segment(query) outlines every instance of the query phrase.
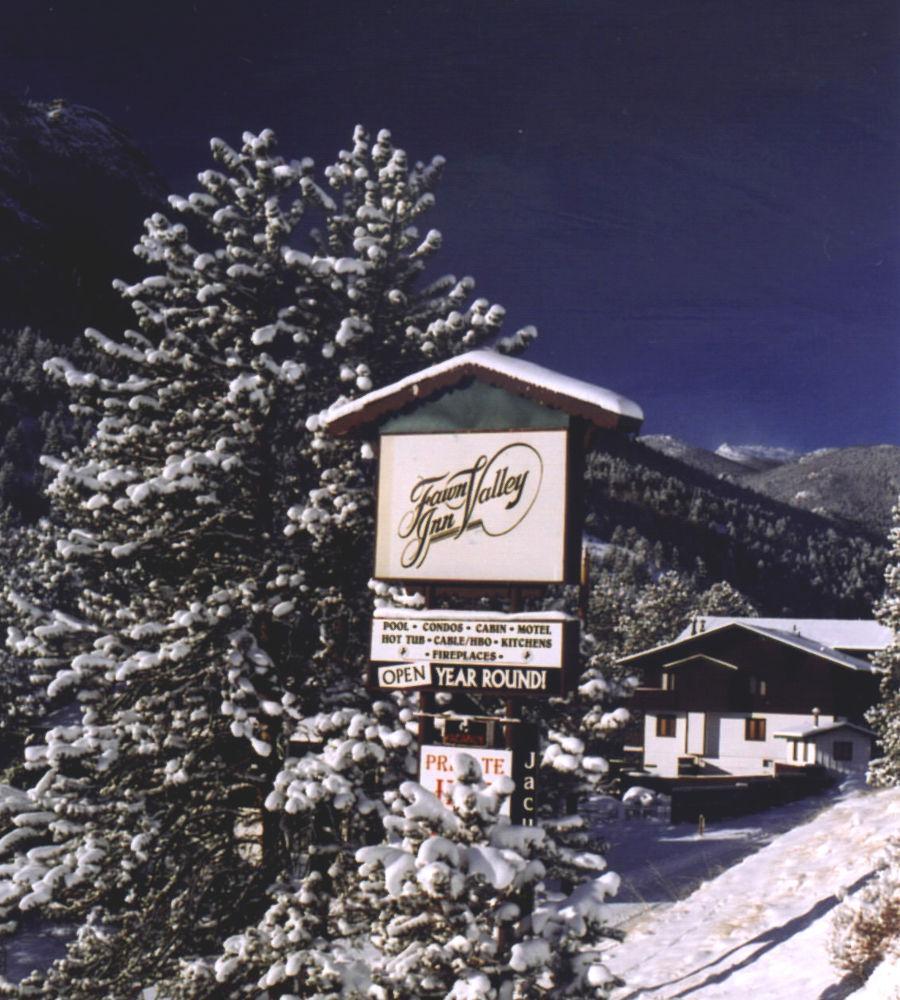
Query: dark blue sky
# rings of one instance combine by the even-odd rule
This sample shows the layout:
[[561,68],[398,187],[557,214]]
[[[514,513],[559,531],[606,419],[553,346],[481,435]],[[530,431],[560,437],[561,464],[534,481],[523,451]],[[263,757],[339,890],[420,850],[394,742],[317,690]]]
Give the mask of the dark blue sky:
[[354,123],[389,128],[414,159],[442,153],[449,161],[433,223],[445,233],[444,269],[476,276],[480,293],[507,306],[509,330],[534,322],[542,334],[529,358],[628,394],[645,408],[647,432],[670,433],[700,444],[763,443],[803,448],[900,440],[900,52],[897,4],[891,0],[421,0],[417,3],[335,0],[102,3],[34,1],[5,8],[0,46],[0,90],[41,99],[59,97],[96,107],[133,134],[179,193],[193,189],[193,175],[207,165],[208,136],[238,141],[242,130],[274,127],[287,156],[311,155],[324,166],[349,139]]

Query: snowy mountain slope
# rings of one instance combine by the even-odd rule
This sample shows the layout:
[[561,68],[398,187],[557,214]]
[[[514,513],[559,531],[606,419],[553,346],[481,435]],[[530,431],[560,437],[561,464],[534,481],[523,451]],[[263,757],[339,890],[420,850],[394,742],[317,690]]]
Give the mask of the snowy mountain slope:
[[658,452],[712,475],[724,477],[774,500],[805,510],[857,524],[880,537],[886,536],[891,520],[891,510],[900,490],[900,447],[889,444],[840,448],[824,448],[803,455],[780,448],[722,445],[714,452],[666,435],[646,435],[639,439],[641,443]]
[[639,438],[641,443],[670,457],[680,460],[693,467],[716,476],[729,476],[739,480],[751,471],[747,465],[704,448],[692,445],[670,435],[657,434],[655,435],[644,435]]
[[774,499],[799,507],[854,521],[886,535],[891,523],[890,511],[900,492],[900,447],[892,445],[868,446],[823,450],[803,456],[800,460],[755,474],[743,480],[745,485]]
[[715,454],[720,457],[747,467],[755,471],[773,468],[785,463],[794,461],[800,457],[798,453],[789,449],[760,445],[731,445],[727,443],[723,443],[716,449]]
[[888,837],[900,835],[900,788],[877,791],[854,790],[805,824],[795,827],[672,906],[652,909],[635,922],[623,943],[611,945],[604,960],[628,985],[617,992],[615,1000],[671,1000],[682,997],[715,1000],[756,997],[760,1000],[817,1000],[850,996],[852,990],[828,959],[827,946],[833,913],[844,894],[858,891],[871,878]]

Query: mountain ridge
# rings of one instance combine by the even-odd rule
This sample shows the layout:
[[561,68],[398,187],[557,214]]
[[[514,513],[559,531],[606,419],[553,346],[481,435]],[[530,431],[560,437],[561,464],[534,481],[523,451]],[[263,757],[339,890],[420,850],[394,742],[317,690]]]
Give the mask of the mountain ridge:
[[[713,475],[720,475],[755,492],[797,508],[819,514],[833,521],[857,526],[876,537],[885,537],[891,525],[891,512],[900,492],[900,445],[882,444],[822,448],[806,453],[794,453],[795,457],[754,467],[734,461],[718,450],[714,452],[667,435],[647,435],[638,439],[647,447]],[[739,446],[750,451],[763,450],[766,446]],[[786,448],[772,450],[787,455]]]

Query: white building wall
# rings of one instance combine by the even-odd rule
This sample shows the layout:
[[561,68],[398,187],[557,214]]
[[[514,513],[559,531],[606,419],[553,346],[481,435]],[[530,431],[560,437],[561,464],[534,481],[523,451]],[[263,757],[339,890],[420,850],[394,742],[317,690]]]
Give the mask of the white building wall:
[[702,755],[704,751],[705,731],[705,713],[701,712],[688,712],[687,719],[686,752],[690,754]]
[[[816,749],[810,745],[804,758],[803,743],[799,744],[797,761],[791,757],[791,741],[773,736],[777,732],[799,732],[813,727],[817,722],[812,714],[719,713],[683,712],[646,712],[644,726],[644,766],[649,772],[665,777],[675,777],[678,773],[678,758],[687,755],[701,755],[711,768],[725,774],[744,775],[773,773],[775,763],[816,763]],[[745,737],[745,720],[750,717],[766,719],[766,739],[761,741],[748,741]],[[675,737],[657,737],[657,718],[659,714],[675,715]],[[709,747],[705,746],[705,738],[708,728],[717,735]],[[819,725],[827,725],[834,721],[834,716],[819,716]],[[862,751],[854,747],[854,763]],[[831,740],[828,755],[834,765]]]
[[[802,731],[815,725],[815,717],[809,714],[739,713],[720,713],[719,758],[707,758],[710,764],[728,774],[751,774],[772,773],[774,762],[794,763],[789,756],[789,741],[783,738],[774,738],[774,732]],[[745,740],[745,721],[749,717],[766,719],[766,738],[761,741]],[[819,716],[819,724],[824,725],[834,721],[833,716]]]
[[[871,754],[871,739],[863,734],[850,729],[844,729],[821,735],[815,741],[816,750],[815,761],[829,770],[839,774],[857,774],[866,772]],[[850,742],[853,748],[851,761],[836,760],[834,756],[834,742]]]
[[676,723],[676,733],[674,737],[660,737],[656,736],[657,726],[657,712],[647,712],[645,716],[644,729],[644,767],[651,773],[666,777],[676,777],[678,772],[678,757],[685,753],[687,727],[687,718],[685,713],[660,713],[667,715],[675,715]]

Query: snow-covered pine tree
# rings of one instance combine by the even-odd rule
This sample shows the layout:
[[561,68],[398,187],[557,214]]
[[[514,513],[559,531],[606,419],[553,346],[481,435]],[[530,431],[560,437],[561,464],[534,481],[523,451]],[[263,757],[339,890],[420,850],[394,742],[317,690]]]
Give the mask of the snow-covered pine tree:
[[881,681],[879,702],[869,711],[868,719],[877,734],[882,755],[870,764],[869,779],[874,785],[900,785],[900,500],[893,510],[894,521],[889,537],[891,546],[889,560],[885,572],[885,591],[875,610],[876,618],[892,632],[893,639],[886,649],[876,654],[873,662],[884,671]]
[[[218,953],[220,940],[263,915],[272,876],[313,877],[316,857],[338,854],[360,842],[349,803],[377,800],[377,769],[344,777],[349,790],[329,778],[329,728],[354,727],[358,714],[314,716],[333,691],[361,704],[359,649],[351,640],[359,611],[344,601],[371,565],[364,548],[352,551],[369,529],[365,455],[316,437],[317,412],[336,401],[497,334],[504,313],[484,300],[468,301],[471,280],[422,284],[423,272],[441,242],[434,230],[420,238],[415,225],[431,205],[442,162],[411,167],[385,131],[373,142],[358,128],[352,145],[326,173],[337,201],[315,182],[312,162],[280,158],[271,132],[246,135],[239,151],[214,139],[215,168],[199,174],[202,191],[170,202],[184,222],[153,215],[137,250],[151,273],[120,292],[132,304],[139,327],[116,339],[88,330],[89,341],[115,361],[115,376],[80,371],[64,359],[50,367],[73,390],[77,410],[99,420],[87,446],[51,462],[56,552],[34,568],[47,579],[61,567],[79,587],[71,606],[34,609],[19,628],[40,662],[65,661],[52,684],[81,708],[80,722],[56,727],[27,756],[38,776],[23,812],[20,798],[7,799],[0,888],[0,921],[11,931],[18,910],[41,907],[64,912],[80,926],[66,958],[27,986],[43,996],[132,997],[136,988],[178,976],[183,990],[207,996],[206,968],[193,957]],[[316,822],[325,809],[297,805],[302,824],[264,833],[258,857],[234,832],[293,768],[307,782],[319,762],[319,791],[338,811],[338,822]],[[338,741],[364,772],[367,756],[380,765],[388,742],[402,755],[403,719],[363,719],[363,736]],[[304,739],[297,764],[286,749],[289,737]],[[298,796],[268,802],[282,818]],[[296,523],[314,526],[317,545],[310,551],[308,532],[290,531]],[[287,543],[282,532],[288,505],[297,499],[289,525]],[[310,217],[320,223],[307,239]]]
[[393,798],[391,814],[384,819],[386,843],[360,848],[361,897],[368,900],[374,920],[370,938],[378,953],[372,964],[372,978],[382,998],[416,997],[422,1000],[486,1000],[540,998],[592,998],[605,996],[613,979],[600,961],[596,946],[603,933],[602,900],[617,889],[618,877],[607,873],[584,883],[572,894],[543,899],[532,912],[530,900],[534,887],[548,875],[548,862],[579,873],[602,870],[604,859],[587,851],[564,860],[543,827],[519,827],[497,819],[501,802],[513,790],[510,779],[499,779],[489,791],[483,783],[480,767],[473,757],[459,752],[450,808],[415,782],[405,782]]
[[31,732],[52,709],[61,707],[48,688],[63,660],[40,655],[41,641],[32,635],[29,626],[45,624],[41,607],[63,603],[72,596],[72,584],[59,572],[39,577],[33,573],[34,563],[46,560],[53,546],[45,523],[40,521],[32,525],[17,523],[18,518],[7,510],[0,513],[0,535],[3,539],[5,552],[4,571],[8,601],[0,595],[0,618],[6,625],[6,644],[0,651],[0,770],[20,765],[25,742]]

